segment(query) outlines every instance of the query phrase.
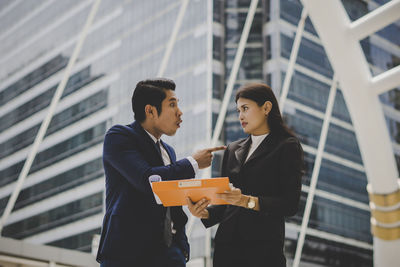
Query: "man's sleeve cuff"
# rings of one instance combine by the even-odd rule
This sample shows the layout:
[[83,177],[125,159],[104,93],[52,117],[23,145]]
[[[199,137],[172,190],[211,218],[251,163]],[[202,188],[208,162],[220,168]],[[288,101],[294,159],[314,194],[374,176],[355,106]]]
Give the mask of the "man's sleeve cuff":
[[199,170],[199,167],[197,162],[193,157],[189,156],[187,158],[191,164],[193,168],[195,175],[196,176]]

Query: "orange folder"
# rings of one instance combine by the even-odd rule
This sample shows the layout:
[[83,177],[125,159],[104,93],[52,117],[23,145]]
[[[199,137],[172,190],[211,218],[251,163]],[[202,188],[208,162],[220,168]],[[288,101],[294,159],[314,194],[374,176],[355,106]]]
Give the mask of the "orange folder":
[[229,204],[221,199],[217,198],[216,193],[222,193],[225,191],[230,189],[229,184],[229,177],[220,177],[218,178],[196,179],[191,179],[167,181],[153,182],[152,185],[153,191],[159,198],[164,206],[180,206],[187,205],[186,197],[190,197],[193,202],[196,202],[204,198],[211,200],[211,204]]

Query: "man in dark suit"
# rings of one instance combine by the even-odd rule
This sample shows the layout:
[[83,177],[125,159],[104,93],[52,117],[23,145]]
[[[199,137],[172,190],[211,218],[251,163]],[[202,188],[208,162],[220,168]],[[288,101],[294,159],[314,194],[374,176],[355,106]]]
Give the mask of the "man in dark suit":
[[177,161],[174,149],[160,139],[163,134],[171,136],[175,134],[181,123],[182,112],[178,107],[178,100],[174,91],[176,83],[167,79],[154,79],[139,82],[136,86],[132,99],[132,107],[135,117],[135,122],[127,126],[115,125],[107,133],[104,140],[103,161],[106,179],[106,213],[104,218],[100,243],[97,258],[103,267],[135,266],[158,267],[172,267],[185,266],[189,258],[189,246],[185,232],[185,225],[188,219],[181,207],[166,208],[156,203],[149,181],[150,175],[159,175],[163,180],[184,179],[195,177],[197,170],[210,166],[212,158],[212,152],[226,147],[220,147],[200,150],[190,157]]

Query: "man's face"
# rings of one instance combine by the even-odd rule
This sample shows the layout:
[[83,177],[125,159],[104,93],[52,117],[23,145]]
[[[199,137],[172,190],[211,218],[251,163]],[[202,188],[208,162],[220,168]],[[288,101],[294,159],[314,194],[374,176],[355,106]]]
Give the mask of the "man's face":
[[156,114],[154,122],[155,129],[160,135],[165,134],[169,136],[174,135],[179,127],[181,122],[182,122],[181,117],[183,113],[181,111],[178,107],[178,100],[173,90],[165,90],[166,94],[166,98],[162,101],[161,106],[162,104],[162,109],[161,114]]

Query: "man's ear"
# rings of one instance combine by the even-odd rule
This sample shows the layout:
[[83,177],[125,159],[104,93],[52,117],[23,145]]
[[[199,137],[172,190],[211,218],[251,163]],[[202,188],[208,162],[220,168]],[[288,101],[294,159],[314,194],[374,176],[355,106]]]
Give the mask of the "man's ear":
[[265,101],[264,105],[263,106],[264,112],[265,110],[265,115],[268,115],[272,108],[272,104],[271,101]]
[[154,107],[149,104],[148,103],[145,107],[145,112],[146,118],[154,118],[156,114],[155,115],[155,111]]

